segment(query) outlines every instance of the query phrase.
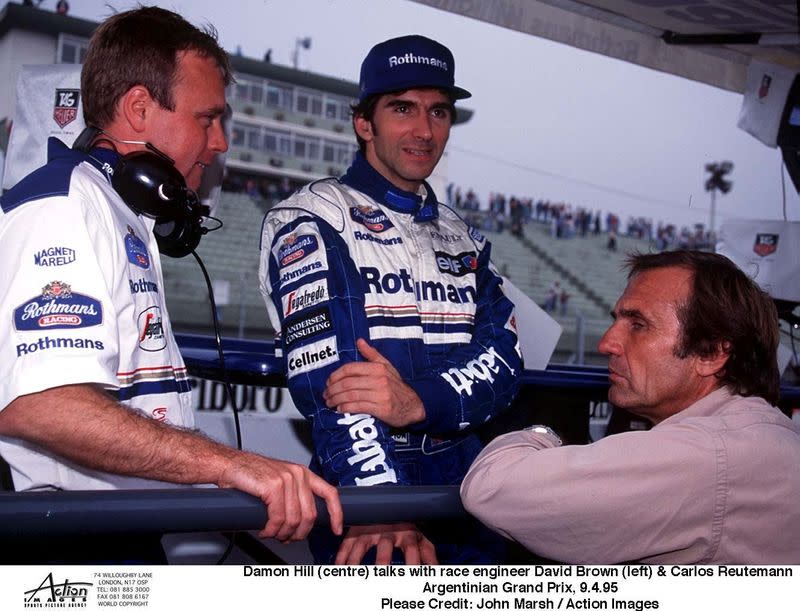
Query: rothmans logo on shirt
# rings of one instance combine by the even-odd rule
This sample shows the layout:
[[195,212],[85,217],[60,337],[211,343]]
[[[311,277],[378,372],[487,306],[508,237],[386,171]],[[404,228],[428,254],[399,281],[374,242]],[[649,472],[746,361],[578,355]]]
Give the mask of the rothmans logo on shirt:
[[379,233],[386,231],[394,226],[382,210],[366,205],[350,206],[350,215],[352,220],[362,225],[372,232]]
[[297,236],[294,234],[288,234],[279,248],[278,255],[280,266],[282,268],[300,261],[310,254],[316,251],[319,246],[316,236],[310,234]]
[[86,295],[74,292],[69,284],[59,281],[53,281],[43,287],[41,295],[34,298],[22,304],[14,310],[14,326],[19,331],[35,331],[43,329],[64,329],[90,327],[102,324],[102,306],[98,300]]
[[401,56],[390,56],[388,59],[389,67],[394,67],[412,63],[429,65],[447,71],[448,67],[446,62],[435,57],[430,57],[415,55],[409,52]]

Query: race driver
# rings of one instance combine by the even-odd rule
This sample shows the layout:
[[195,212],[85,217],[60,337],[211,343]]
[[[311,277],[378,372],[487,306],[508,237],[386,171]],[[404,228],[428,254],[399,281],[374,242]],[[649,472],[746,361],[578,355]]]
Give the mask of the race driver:
[[[473,430],[512,403],[521,367],[512,303],[504,296],[501,280],[489,262],[490,244],[452,210],[439,204],[427,180],[443,153],[455,115],[454,101],[471,95],[454,84],[454,59],[447,47],[423,36],[411,35],[388,40],[373,47],[361,66],[359,102],[353,109],[353,126],[361,149],[344,176],[312,182],[269,212],[264,219],[261,249],[261,286],[286,367],[289,390],[298,408],[312,423],[314,451],[311,468],[336,486],[458,484],[482,446]],[[402,561],[409,564],[502,562],[502,546],[478,526],[457,521],[444,527],[406,524],[352,526],[342,538],[315,530],[309,540],[317,563],[345,563]]]

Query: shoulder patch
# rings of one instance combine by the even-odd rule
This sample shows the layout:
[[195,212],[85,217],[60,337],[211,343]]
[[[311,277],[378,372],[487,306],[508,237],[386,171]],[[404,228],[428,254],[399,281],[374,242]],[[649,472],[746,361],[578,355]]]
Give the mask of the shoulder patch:
[[45,329],[67,329],[82,328],[100,325],[103,321],[102,306],[100,301],[90,296],[72,291],[71,286],[61,281],[53,281],[43,287],[41,295],[35,297],[22,304],[14,310],[14,326],[17,331],[37,331]]

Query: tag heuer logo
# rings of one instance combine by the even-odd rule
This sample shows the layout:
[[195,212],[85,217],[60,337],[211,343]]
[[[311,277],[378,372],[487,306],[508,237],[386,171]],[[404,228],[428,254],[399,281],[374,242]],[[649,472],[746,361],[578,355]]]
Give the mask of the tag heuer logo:
[[756,235],[755,242],[753,249],[755,253],[762,257],[765,257],[772,254],[776,251],[779,237],[779,234],[772,234],[760,233]]
[[80,89],[56,89],[53,117],[56,122],[62,130],[67,125],[76,119],[79,105],[80,93]]

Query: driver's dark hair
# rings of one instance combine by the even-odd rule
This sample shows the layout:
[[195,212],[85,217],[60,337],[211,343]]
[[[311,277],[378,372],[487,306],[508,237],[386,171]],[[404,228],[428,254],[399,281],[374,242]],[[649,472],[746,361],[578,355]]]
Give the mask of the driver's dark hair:
[[[359,102],[351,105],[351,113],[353,124],[353,128],[361,153],[364,154],[366,150],[366,142],[356,133],[354,120],[358,117],[362,117],[372,124],[373,132],[375,131],[375,126],[373,121],[374,115],[378,102],[382,96],[388,93],[401,93],[406,90],[402,90],[397,92],[389,92],[372,94]],[[455,99],[451,93],[445,90],[441,91],[448,96],[450,103],[451,124],[455,123],[457,116],[457,111],[455,105]]]

